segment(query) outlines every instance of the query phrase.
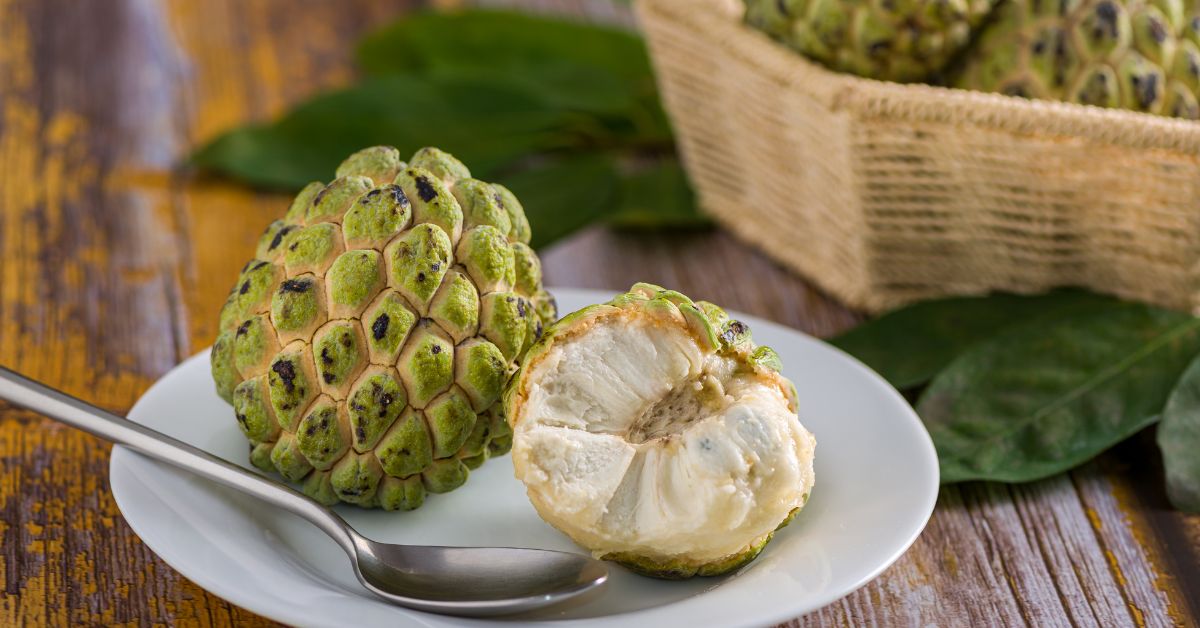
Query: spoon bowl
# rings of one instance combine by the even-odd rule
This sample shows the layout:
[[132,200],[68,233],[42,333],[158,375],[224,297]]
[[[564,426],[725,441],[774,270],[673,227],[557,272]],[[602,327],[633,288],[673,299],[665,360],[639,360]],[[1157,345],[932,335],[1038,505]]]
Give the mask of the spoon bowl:
[[394,604],[434,613],[467,616],[486,616],[517,613],[559,603],[605,584],[608,573],[604,564],[588,556],[550,550],[515,548],[423,546],[387,544],[364,538],[332,510],[290,488],[154,430],[108,412],[0,366],[0,398],[156,459],[241,491],[282,508],[309,521],[334,539],[350,558],[359,581],[372,593]]
[[396,545],[374,542],[360,536],[355,542],[357,556],[355,572],[361,583],[375,594],[405,606],[431,612],[460,615],[491,615],[523,612],[569,599],[603,583],[608,575],[603,564],[586,556],[547,550],[507,548],[469,548]]

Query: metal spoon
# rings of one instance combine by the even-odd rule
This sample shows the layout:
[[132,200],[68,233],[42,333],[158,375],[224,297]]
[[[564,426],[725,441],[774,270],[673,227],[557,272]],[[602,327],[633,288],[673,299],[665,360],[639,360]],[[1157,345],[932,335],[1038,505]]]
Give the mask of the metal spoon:
[[0,398],[167,463],[244,492],[305,518],[334,539],[350,557],[357,577],[368,590],[389,602],[423,611],[462,616],[483,616],[515,613],[558,603],[604,584],[608,571],[600,561],[581,555],[549,550],[509,548],[416,546],[379,543],[361,536],[334,512],[298,492],[175,439],[101,409],[0,367]]

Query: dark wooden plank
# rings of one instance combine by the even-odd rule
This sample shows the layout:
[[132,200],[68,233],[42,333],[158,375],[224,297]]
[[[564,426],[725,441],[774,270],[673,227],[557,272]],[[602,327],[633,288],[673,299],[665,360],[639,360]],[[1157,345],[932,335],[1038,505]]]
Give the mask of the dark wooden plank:
[[[205,286],[230,282],[226,268],[197,265],[193,251],[217,259],[211,243],[249,238],[263,227],[247,208],[276,211],[280,202],[226,186],[193,197],[173,165],[195,142],[244,119],[271,115],[293,100],[351,76],[348,41],[411,2],[361,0],[351,3],[212,2],[163,4],[139,0],[69,1],[20,0],[0,2],[0,167],[5,174],[0,197],[0,363],[122,413],[157,376],[210,340],[199,321],[212,319],[218,301]],[[97,625],[136,624],[247,625],[263,620],[199,589],[157,559],[123,522],[107,487],[108,444],[28,414],[0,405],[0,579],[0,625]]]

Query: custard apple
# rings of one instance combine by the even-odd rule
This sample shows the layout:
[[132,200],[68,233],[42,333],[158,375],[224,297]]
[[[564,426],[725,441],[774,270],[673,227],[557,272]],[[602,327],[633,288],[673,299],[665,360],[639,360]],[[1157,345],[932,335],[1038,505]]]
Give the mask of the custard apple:
[[987,16],[996,0],[745,0],[745,22],[804,55],[834,70],[876,79],[903,82],[924,81],[942,71],[969,42],[974,28]]
[[542,339],[533,346],[505,391],[504,405],[513,433],[513,465],[539,515],[599,558],[615,561],[646,575],[672,579],[723,574],[753,560],[780,527],[787,524],[806,501],[814,482],[813,463],[815,440],[798,419],[795,387],[779,373],[779,358],[769,347],[756,347],[746,325],[731,318],[720,308],[650,284],[639,284],[606,304],[589,306],[551,325]]
[[418,508],[427,492],[442,493],[464,484],[471,469],[511,448],[511,433],[499,407],[500,396],[518,361],[556,315],[553,301],[542,287],[540,261],[528,245],[530,230],[521,205],[506,188],[474,179],[462,162],[435,148],[422,148],[405,164],[394,147],[372,147],[353,154],[340,165],[331,184],[311,183],[300,192],[283,218],[270,224],[258,243],[254,259],[245,265],[220,315],[220,332],[211,354],[213,376],[220,396],[232,405],[237,422],[249,440],[252,464],[303,486],[303,492],[325,504],[344,502],[390,510]]
[[971,51],[961,75],[954,81],[957,87],[1035,98],[1050,99],[1194,119],[1200,117],[1200,19],[1193,5],[1177,0],[1008,0],[996,10],[996,21],[987,28]]

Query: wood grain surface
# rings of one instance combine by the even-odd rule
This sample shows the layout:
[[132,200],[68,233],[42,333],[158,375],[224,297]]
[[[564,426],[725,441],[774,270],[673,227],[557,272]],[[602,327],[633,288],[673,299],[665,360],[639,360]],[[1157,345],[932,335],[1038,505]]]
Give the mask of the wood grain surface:
[[[191,148],[237,123],[268,119],[299,98],[352,79],[351,44],[358,36],[408,9],[414,1],[291,2],[286,0],[0,0],[0,363],[122,414],[160,374],[213,341],[220,304],[245,252],[288,200],[197,176],[180,163]],[[1194,625],[1200,622],[1200,520],[1170,511],[1151,434],[1144,434],[1072,474],[1028,485],[971,484],[944,489],[927,531],[893,567],[859,591],[793,624],[798,625]],[[0,625],[265,625],[271,623],[203,591],[159,560],[135,537],[115,506],[107,485],[108,444],[28,413],[0,405]],[[553,247],[543,257],[549,284],[619,290],[638,280],[653,281],[824,337],[847,328],[861,319],[725,233],[635,234],[592,229]],[[528,3],[540,10],[590,11],[620,21],[624,14],[583,0],[542,0]]]

